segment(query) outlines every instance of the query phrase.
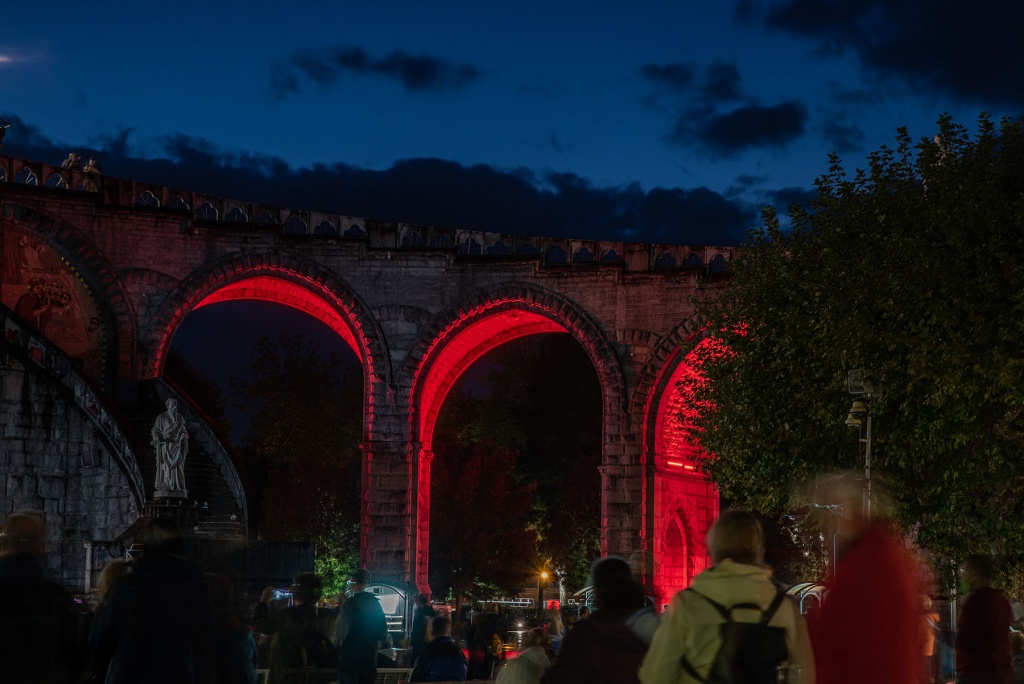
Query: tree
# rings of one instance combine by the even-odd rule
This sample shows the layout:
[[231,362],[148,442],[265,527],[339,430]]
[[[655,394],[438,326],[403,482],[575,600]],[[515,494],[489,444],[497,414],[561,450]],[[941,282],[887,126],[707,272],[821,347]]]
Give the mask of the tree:
[[283,336],[275,342],[264,336],[254,346],[252,371],[245,377],[235,378],[232,383],[253,421],[242,448],[259,494],[260,535],[269,540],[314,542],[316,572],[323,577],[326,594],[343,589],[348,573],[358,565],[361,459],[358,447],[362,432],[361,418],[362,384],[360,368],[352,368],[335,355],[324,355],[317,346],[302,336]]
[[701,352],[701,368],[707,380],[694,394],[702,410],[694,423],[695,436],[708,452],[701,465],[727,498],[748,503],[762,512],[775,515],[790,499],[791,485],[819,471],[863,467],[856,437],[842,425],[851,400],[845,384],[848,370],[864,368],[881,390],[872,407],[874,427],[873,473],[884,480],[895,501],[897,519],[915,530],[920,544],[939,555],[954,557],[987,549],[992,541],[1013,552],[1024,544],[1024,452],[1024,126],[1006,119],[997,127],[983,114],[975,137],[945,116],[939,120],[939,136],[914,143],[905,129],[899,131],[895,150],[885,147],[870,155],[868,167],[848,178],[835,154],[810,206],[790,208],[791,232],[783,232],[773,211],[766,210],[763,228],[750,234],[726,295],[701,303],[709,335],[725,344],[729,353]]
[[431,510],[430,579],[433,590],[443,595],[451,591],[455,597],[484,598],[515,593],[520,589],[536,555],[536,533],[528,524],[535,487],[535,482],[519,483],[513,475],[517,454],[501,448],[491,441],[484,441],[459,450],[449,449],[444,459],[435,459],[432,471],[433,492]]

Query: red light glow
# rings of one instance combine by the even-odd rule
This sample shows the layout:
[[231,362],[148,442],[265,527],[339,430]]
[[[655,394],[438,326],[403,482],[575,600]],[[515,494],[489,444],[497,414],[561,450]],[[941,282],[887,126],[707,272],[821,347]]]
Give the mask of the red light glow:
[[230,283],[208,295],[196,305],[194,309],[221,302],[236,300],[257,300],[283,304],[304,312],[320,320],[337,333],[352,349],[358,358],[363,362],[363,354],[357,342],[352,329],[335,308],[331,307],[325,300],[301,286],[291,282],[270,276],[257,276]]
[[462,327],[463,320],[470,318],[470,313],[454,322],[438,335],[434,343],[426,352],[425,359],[437,354],[436,358],[429,364],[426,376],[415,380],[414,396],[419,395],[418,407],[419,439],[425,445],[431,445],[434,426],[446,395],[457,380],[471,365],[489,351],[507,342],[527,335],[555,332],[568,333],[565,327],[541,314],[525,309],[506,309],[491,314]]

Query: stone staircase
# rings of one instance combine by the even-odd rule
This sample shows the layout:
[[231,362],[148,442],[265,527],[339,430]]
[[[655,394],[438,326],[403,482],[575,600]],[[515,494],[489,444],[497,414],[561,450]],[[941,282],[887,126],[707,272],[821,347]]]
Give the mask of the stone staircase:
[[[147,445],[145,458],[138,459],[145,486],[147,500],[152,500],[154,491],[155,463],[150,441],[150,431],[158,415],[166,409],[164,403],[168,395],[178,399],[178,412],[185,418],[190,437],[188,454],[185,461],[185,481],[187,492],[187,505],[195,509],[195,537],[209,539],[245,539],[247,522],[243,493],[236,478],[234,490],[225,474],[225,467],[233,473],[228,456],[197,409],[192,406],[189,400],[163,380],[149,380],[139,384],[137,401],[121,404],[120,408],[141,441]],[[210,453],[219,448],[220,454]]]

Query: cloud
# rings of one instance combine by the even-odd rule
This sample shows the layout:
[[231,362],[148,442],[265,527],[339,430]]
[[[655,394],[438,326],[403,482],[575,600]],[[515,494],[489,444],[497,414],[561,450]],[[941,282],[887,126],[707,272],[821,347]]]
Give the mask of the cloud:
[[970,103],[995,103],[1017,107],[1024,105],[1024,43],[1020,39],[1020,26],[1024,24],[1024,3],[1001,0],[977,0],[967,3],[956,0],[937,0],[924,4],[907,0],[781,0],[770,5],[760,15],[749,0],[737,4],[734,16],[749,21],[760,20],[770,27],[817,41],[817,54],[824,56],[849,52],[856,56],[867,72],[881,78],[895,77],[912,86]]
[[598,186],[573,173],[534,172],[524,168],[505,170],[482,164],[466,166],[452,161],[428,158],[402,160],[381,171],[339,163],[294,169],[281,158],[222,149],[205,140],[182,134],[167,136],[146,147],[157,153],[143,157],[129,130],[95,141],[95,145],[69,145],[51,140],[38,129],[14,116],[4,116],[15,123],[5,139],[5,155],[58,163],[72,150],[86,157],[97,157],[108,175],[236,199],[293,208],[442,227],[501,232],[511,234],[685,244],[735,245],[756,222],[759,208],[708,189],[656,188],[645,192],[639,185]]
[[697,143],[705,152],[717,157],[729,157],[747,149],[765,147],[782,147],[803,134],[809,117],[806,106],[800,101],[787,101],[773,106],[747,105],[722,113],[711,110],[692,110],[683,114],[678,120],[675,129],[669,138],[673,142],[684,144]]
[[740,99],[742,93],[740,86],[741,78],[735,63],[717,62],[712,63],[706,68],[704,82],[702,87],[704,95],[709,99],[717,101]]
[[412,55],[400,49],[382,58],[374,58],[359,46],[338,46],[312,50],[305,50],[293,53],[288,60],[274,64],[271,76],[271,88],[278,99],[299,91],[301,80],[307,79],[322,87],[328,87],[338,82],[345,73],[381,76],[398,81],[409,91],[438,91],[459,90],[482,77],[482,73],[469,63],[455,63],[429,55]]
[[687,92],[693,84],[697,66],[693,62],[685,63],[676,62],[661,65],[655,64],[646,64],[640,68],[640,74],[650,81],[666,87],[675,92]]
[[856,124],[847,122],[840,118],[827,121],[824,125],[823,139],[828,148],[841,153],[859,152],[864,151],[865,135],[862,129]]

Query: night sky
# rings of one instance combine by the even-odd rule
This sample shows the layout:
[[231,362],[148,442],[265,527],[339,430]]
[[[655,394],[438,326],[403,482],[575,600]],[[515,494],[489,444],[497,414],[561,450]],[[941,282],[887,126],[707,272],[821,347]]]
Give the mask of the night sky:
[[[931,137],[943,112],[972,129],[979,112],[1018,117],[1024,107],[1024,3],[1016,1],[786,0],[775,2],[586,1],[426,2],[422,0],[140,3],[108,2],[5,3],[0,18],[0,117],[10,121],[2,154],[58,164],[70,152],[97,157],[108,175],[286,207],[430,225],[525,234],[684,244],[738,244],[766,203],[780,207],[807,199],[834,149],[853,170],[906,124],[915,138]],[[332,345],[342,342],[310,319],[291,319],[264,304],[233,303],[194,313],[174,341],[202,370],[227,375],[227,360],[241,363],[240,338],[300,329]]]
[[785,0],[778,2],[581,1],[435,2],[392,0],[369,2],[182,2],[6,3],[0,38],[0,116],[13,121],[2,153],[57,163],[70,151],[97,156],[107,174],[295,208],[433,225],[520,233],[677,243],[735,244],[757,220],[761,206],[805,199],[834,149],[852,166],[863,166],[865,153],[893,141],[897,126],[907,125],[915,137],[931,137],[943,112],[972,128],[979,112],[1018,116],[1024,103],[1024,3],[995,1]]

